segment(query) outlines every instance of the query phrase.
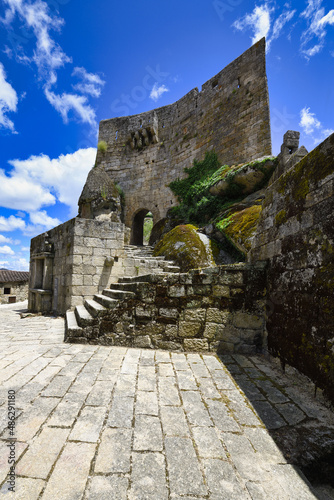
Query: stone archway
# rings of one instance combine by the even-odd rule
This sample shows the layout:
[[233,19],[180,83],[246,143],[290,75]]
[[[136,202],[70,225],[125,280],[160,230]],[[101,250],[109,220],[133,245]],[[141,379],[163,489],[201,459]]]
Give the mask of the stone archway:
[[135,214],[132,221],[131,230],[130,244],[133,245],[142,246],[144,243],[143,233],[144,227],[144,222],[145,218],[150,211],[147,209],[141,209]]

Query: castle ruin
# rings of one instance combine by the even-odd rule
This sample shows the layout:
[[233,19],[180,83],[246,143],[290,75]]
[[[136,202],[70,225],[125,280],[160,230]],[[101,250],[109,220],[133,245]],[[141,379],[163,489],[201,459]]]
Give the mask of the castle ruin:
[[312,378],[334,400],[333,258],[334,226],[334,134],[309,154],[299,146],[299,134],[291,131],[286,134],[278,166],[266,191],[257,231],[246,263],[202,269],[181,273],[173,263],[153,256],[143,246],[143,221],[149,211],[157,224],[177,202],[168,185],[174,180],[185,176],[184,168],[192,165],[194,159],[202,159],[208,150],[215,150],[222,165],[238,164],[271,154],[268,88],[265,67],[265,42],[263,38],[201,87],[201,91],[194,89],[176,103],[138,115],[101,121],[96,165],[89,174],[79,201],[79,216],[33,239],[31,243],[31,268],[29,307],[30,311],[66,314],[66,341],[183,350],[253,353],[265,349],[268,341],[269,351],[280,357],[283,364],[290,363]]

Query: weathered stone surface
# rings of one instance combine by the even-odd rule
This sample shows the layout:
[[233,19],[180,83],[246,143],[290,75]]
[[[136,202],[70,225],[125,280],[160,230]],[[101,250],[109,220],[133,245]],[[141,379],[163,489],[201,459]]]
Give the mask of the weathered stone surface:
[[184,343],[183,343],[185,351],[208,351],[209,349],[209,345],[207,340],[205,339],[184,339]]
[[99,452],[94,469],[96,473],[125,473],[130,471],[130,460],[131,448],[132,430],[128,429],[114,429],[108,428],[104,430],[101,438],[101,442],[99,448]]
[[167,437],[165,442],[167,461],[169,472],[170,488],[172,494],[189,495],[205,495],[207,492],[200,469],[199,469],[194,448],[190,439],[177,437]]
[[194,322],[180,321],[179,326],[179,336],[182,337],[193,337],[197,335],[199,333],[200,329],[200,324]]
[[164,456],[160,453],[138,453],[134,452],[132,458],[132,475],[131,488],[128,495],[129,500],[135,500],[140,498],[168,500],[168,493],[166,479],[165,461]]

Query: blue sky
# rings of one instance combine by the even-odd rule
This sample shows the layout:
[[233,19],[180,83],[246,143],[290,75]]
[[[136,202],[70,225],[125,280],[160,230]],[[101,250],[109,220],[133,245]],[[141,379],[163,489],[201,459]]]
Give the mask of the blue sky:
[[103,119],[139,113],[174,102],[195,87],[199,87],[263,36],[267,38],[267,72],[269,88],[273,153],[278,154],[283,134],[289,129],[300,130],[302,143],[310,151],[334,130],[334,11],[329,0],[301,0],[284,3],[243,0],[207,0],[129,1],[117,2],[110,0],[0,0],[0,267],[19,270],[28,270],[30,238],[77,215],[77,201],[88,172],[95,162],[98,122]]

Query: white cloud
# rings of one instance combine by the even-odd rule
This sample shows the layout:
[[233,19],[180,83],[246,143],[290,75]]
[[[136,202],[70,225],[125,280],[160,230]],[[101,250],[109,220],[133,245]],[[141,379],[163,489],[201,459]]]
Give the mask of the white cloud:
[[22,230],[24,229],[26,224],[23,220],[12,215],[8,218],[3,217],[5,216],[0,216],[0,231],[3,232],[7,232],[14,231],[18,229]]
[[34,212],[30,214],[30,219],[31,223],[26,226],[23,232],[25,236],[33,237],[55,227],[62,223],[58,218],[52,218],[44,211]]
[[83,81],[74,85],[73,84],[73,89],[78,91],[84,94],[90,95],[94,97],[99,97],[101,94],[102,88],[106,83],[99,76],[95,74],[89,73],[82,67],[75,67],[72,76],[78,76]]
[[316,118],[315,113],[310,112],[310,108],[305,107],[301,110],[300,115],[301,118],[299,124],[302,128],[304,133],[312,137],[315,145],[321,142],[334,132],[334,130],[330,129],[324,128],[320,121]]
[[87,123],[95,127],[97,126],[96,121],[96,115],[94,110],[88,103],[87,97],[74,94],[63,93],[62,95],[58,95],[51,91],[47,88],[45,88],[45,94],[47,98],[50,103],[61,115],[63,119],[64,123],[68,123],[68,116],[70,111],[73,110],[77,116],[81,119],[82,122]]
[[[36,41],[34,50],[29,56],[25,54],[22,47],[17,50],[16,59],[19,63],[29,64],[34,63],[37,67],[40,80],[44,81],[43,89],[46,97],[50,103],[61,115],[66,124],[69,118],[69,112],[73,111],[75,117],[97,129],[94,109],[89,104],[86,96],[75,93],[55,93],[52,88],[57,82],[57,71],[73,61],[52,37],[51,32],[60,32],[65,20],[51,14],[47,1],[39,0],[32,2],[25,0],[4,0],[8,7],[5,12],[5,16],[1,21],[10,29],[16,15],[24,22],[26,28],[34,33]],[[73,74],[82,78],[82,82],[74,86],[75,90],[82,94],[98,97],[105,82],[97,75],[88,72],[83,68],[75,68]],[[12,55],[5,49],[8,56]]]
[[232,26],[241,31],[243,31],[249,27],[254,31],[252,39],[252,45],[258,41],[262,38],[267,36],[269,32],[270,28],[270,16],[271,10],[266,2],[263,6],[256,6],[251,14],[247,14],[242,18],[235,21]]
[[6,80],[6,75],[3,64],[0,61],[0,126],[8,129],[15,133],[14,123],[6,116],[8,112],[17,112],[17,107],[18,99],[17,94],[14,88]]
[[310,112],[310,108],[305,108],[301,109],[300,116],[301,118],[299,124],[303,129],[304,133],[308,135],[312,134],[313,133],[315,129],[319,129],[321,127],[321,123],[316,119],[315,114]]
[[0,202],[1,206],[6,208],[30,211],[37,210],[42,206],[55,204],[56,200],[54,195],[50,193],[50,191],[44,187],[35,183],[33,178],[26,177],[18,172],[12,171],[8,177],[4,170],[0,169]]
[[156,102],[161,96],[164,93],[169,91],[169,90],[164,84],[159,86],[158,83],[155,83],[152,89],[149,97],[154,101]]
[[[87,177],[88,173],[94,164],[96,155],[96,148],[88,148],[86,149],[81,149],[71,154],[61,155],[55,159],[51,159],[46,155],[32,156],[26,160],[12,160],[9,162],[14,168],[10,174],[11,178],[15,185],[27,185],[27,190],[16,196],[14,189],[11,193],[11,196],[7,203],[7,208],[19,208],[24,209],[30,212],[37,212],[42,205],[50,205],[54,204],[56,199],[70,207],[70,217],[78,214],[77,202]],[[31,193],[31,198],[29,198],[29,188],[32,184],[40,194],[37,198],[33,191]],[[2,205],[2,198],[8,190],[8,188],[2,193],[2,183],[0,178],[0,202]],[[25,205],[31,208],[23,208],[22,199],[25,198]],[[43,198],[41,193],[44,193],[45,198],[45,202],[42,204]],[[46,202],[48,198],[50,203]]]
[[30,247],[21,247],[21,252],[30,252]]
[[7,243],[12,244],[13,242],[14,241],[10,238],[8,238],[0,234],[0,244],[3,243]]
[[[301,13],[301,17],[304,17],[308,23],[308,28],[302,33],[301,40],[301,50],[305,57],[308,59],[322,50],[325,44],[325,39],[327,32],[327,27],[331,25],[334,26],[334,9],[330,10],[326,15],[325,10],[322,6],[322,0],[308,0],[307,8]],[[312,45],[309,48],[308,45]]]
[[15,255],[14,251],[7,245],[3,246],[0,246],[0,254],[11,255]]
[[286,24],[291,20],[296,12],[296,10],[291,10],[293,11],[286,11],[281,14],[275,21],[273,28],[272,33],[267,43],[269,47],[267,48],[269,48],[273,40],[277,39],[279,37],[284,26]]
[[29,263],[27,259],[21,257],[15,256],[9,260],[5,261],[0,261],[0,268],[10,269],[18,271],[29,271]]

